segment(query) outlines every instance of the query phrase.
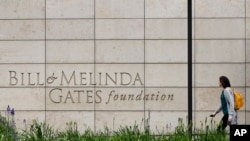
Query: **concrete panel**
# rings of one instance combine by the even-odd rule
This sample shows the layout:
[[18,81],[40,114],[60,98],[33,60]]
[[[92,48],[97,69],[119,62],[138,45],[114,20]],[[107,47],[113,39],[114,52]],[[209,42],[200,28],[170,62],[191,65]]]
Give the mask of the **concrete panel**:
[[145,3],[145,17],[148,18],[187,18],[187,1],[185,0],[146,0]]
[[8,107],[6,106],[9,105],[15,109],[16,110],[45,110],[45,90],[42,88],[0,88],[0,96],[5,98],[2,100],[0,104],[0,108],[3,110],[7,110],[2,108]]
[[248,110],[249,112],[250,106],[250,99],[248,93],[249,95],[250,89],[250,88],[246,88],[246,93],[244,97],[245,103],[244,102],[244,106],[247,112]]
[[224,75],[228,77],[230,81],[232,86],[236,87],[239,86],[243,86],[245,83],[245,65],[243,64],[196,64],[195,68],[194,69],[196,75],[194,82],[195,80],[195,86],[200,87],[216,87],[218,86],[219,78],[222,75]]
[[34,87],[44,87],[45,83],[45,74],[44,76],[45,69],[45,65],[43,64],[0,64],[0,76],[2,80],[1,82],[0,80],[0,86],[3,87],[17,88],[20,87],[29,87],[27,88]]
[[[245,20],[243,19],[196,19],[194,24],[195,28],[195,38],[198,39],[244,39],[245,37]],[[229,29],[231,30],[228,30]]]
[[144,61],[144,41],[140,40],[97,40],[95,46],[96,44],[96,49],[95,55],[97,64],[98,63],[143,63]]
[[94,106],[95,96],[96,94],[93,88],[60,88],[56,87],[54,88],[47,88],[46,91],[46,110],[54,110],[59,111],[70,110],[74,111],[79,110],[94,110]]
[[96,106],[96,110],[104,110],[102,111],[108,110],[106,111],[113,110],[120,110],[118,111],[127,110],[131,111],[134,110],[144,110],[144,89],[142,88],[99,88],[97,89],[96,90],[96,96],[95,94],[96,103],[95,108]]
[[246,0],[246,17],[250,17],[250,0]]
[[[180,63],[187,62],[187,41],[185,40],[147,40],[145,44],[145,62],[148,63]],[[183,51],[180,51],[181,50]]]
[[213,112],[217,109],[220,104],[220,97],[222,89],[218,86],[214,88],[196,88],[195,91],[195,97],[194,95],[195,100],[195,104],[194,106],[196,111],[209,111]]
[[94,1],[92,0],[59,0],[61,1],[55,0],[46,0],[46,17],[49,18],[94,18]]
[[1,41],[0,44],[0,51],[1,49],[0,56],[0,63],[44,63],[45,61],[45,42],[43,41]]
[[93,39],[94,37],[94,20],[90,19],[86,19],[88,20],[47,20],[46,23],[46,38],[49,39]]
[[197,0],[193,3],[195,3],[195,17],[209,17],[213,18],[220,17],[220,18],[225,17],[234,17],[232,18],[239,17],[244,17],[245,15],[245,0],[239,0],[235,1],[227,0]]
[[36,39],[45,39],[45,27],[44,20],[0,20],[0,32],[1,30],[0,40],[19,40]]
[[49,63],[93,63],[94,61],[94,41],[87,41],[89,40],[83,41],[76,40],[74,41],[47,41],[46,44],[46,62]]
[[246,40],[246,62],[250,63],[250,40]]
[[246,18],[246,38],[249,39],[250,39],[250,18]]
[[245,40],[195,40],[195,62],[198,63],[216,63],[237,62],[242,63],[240,62],[245,62]]
[[179,125],[183,125],[187,126],[187,112],[173,112],[175,111],[169,112],[161,112],[153,111],[149,113],[146,113],[147,120],[149,120],[150,127],[150,131],[155,134],[159,134],[161,135],[165,133],[169,133],[175,131],[175,127]]
[[[65,111],[61,112],[53,111],[47,111],[46,114],[46,120],[49,125],[53,125],[53,129],[57,129],[61,131],[64,131],[71,126],[74,130],[76,127],[81,134],[88,129],[94,129],[94,120],[93,122],[94,116],[94,112],[86,111]],[[58,122],[59,121],[61,122]]]
[[96,86],[105,87],[134,87],[132,88],[138,87],[142,87],[145,85],[144,82],[144,65],[142,64],[101,64],[97,64],[95,65],[96,81]]
[[185,19],[146,19],[145,24],[145,38],[148,39],[187,39],[187,20]]
[[144,20],[142,19],[99,19],[95,20],[95,34],[96,39],[143,39],[144,37]]
[[183,111],[188,110],[187,107],[187,99],[188,95],[187,94],[187,88],[146,88],[146,96],[148,96],[148,100],[145,101],[145,109],[149,111],[155,111],[153,110],[160,111]]
[[132,127],[135,125],[140,126],[137,128],[141,129],[144,129],[144,123],[143,125],[144,116],[144,112],[136,111],[124,112],[114,111],[110,112],[104,111],[105,112],[97,111],[96,114],[96,131],[104,131],[105,127],[106,128],[110,129],[111,133],[113,131],[117,131],[122,127],[127,127],[131,126]]
[[95,3],[95,13],[96,18],[144,18],[144,0],[96,0]]
[[247,63],[246,66],[246,86],[248,86],[249,88],[250,84],[250,63]]
[[[246,118],[245,120],[247,121],[245,123],[249,125],[250,123],[250,118]],[[250,112],[246,112],[246,117],[250,117]]]
[[187,85],[187,65],[185,64],[146,64],[145,67],[145,85],[148,86],[155,86],[176,87],[186,87]]
[[1,0],[0,9],[0,19],[30,19],[45,18],[45,1],[43,0],[17,0],[19,1],[11,0]]
[[47,86],[54,87],[93,87],[95,84],[96,86],[94,79],[94,65],[92,64],[47,64],[46,67],[46,77]]

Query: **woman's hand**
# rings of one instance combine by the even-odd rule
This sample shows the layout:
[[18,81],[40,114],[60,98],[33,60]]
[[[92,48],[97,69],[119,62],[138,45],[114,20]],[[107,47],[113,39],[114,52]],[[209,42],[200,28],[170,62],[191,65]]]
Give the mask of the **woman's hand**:
[[228,120],[228,124],[230,125],[232,121],[233,118],[232,115],[229,115]]
[[211,114],[210,113],[210,117],[215,117],[216,116],[216,112],[215,112]]

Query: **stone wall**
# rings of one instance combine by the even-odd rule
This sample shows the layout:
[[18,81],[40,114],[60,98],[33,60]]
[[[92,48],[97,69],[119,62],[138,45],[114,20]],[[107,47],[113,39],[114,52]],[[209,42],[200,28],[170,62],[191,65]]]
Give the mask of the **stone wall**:
[[[105,126],[115,131],[121,126],[137,124],[144,126],[150,125],[150,129],[155,132],[160,131],[172,131],[178,123],[178,118],[186,119],[188,110],[187,89],[187,0],[0,0],[0,84],[0,107],[3,115],[8,105],[15,109],[15,121],[19,129],[24,129],[23,119],[29,124],[35,119],[45,122],[59,129],[65,129],[66,123],[72,121],[77,123],[79,130],[83,131],[90,128],[96,131],[103,130]],[[198,128],[203,121],[219,106],[219,98],[221,90],[218,86],[218,78],[222,75],[228,76],[233,86],[245,96],[245,105],[239,112],[239,123],[244,124],[250,124],[250,100],[248,96],[250,88],[250,0],[193,0],[193,114],[193,122]],[[222,113],[215,117],[216,122],[220,120]]]

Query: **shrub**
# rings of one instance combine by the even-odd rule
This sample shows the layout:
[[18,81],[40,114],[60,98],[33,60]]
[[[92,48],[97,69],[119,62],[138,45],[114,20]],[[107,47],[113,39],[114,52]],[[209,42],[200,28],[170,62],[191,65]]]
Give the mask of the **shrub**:
[[5,116],[2,116],[0,113],[0,140],[3,141],[13,141],[17,140],[17,133],[16,129],[15,122],[14,118],[15,114],[14,108],[11,109],[9,105],[8,105],[6,110],[5,112]]

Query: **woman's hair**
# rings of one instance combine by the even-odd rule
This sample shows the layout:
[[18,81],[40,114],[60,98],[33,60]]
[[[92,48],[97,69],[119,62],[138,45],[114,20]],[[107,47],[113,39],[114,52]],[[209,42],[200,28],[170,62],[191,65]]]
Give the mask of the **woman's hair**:
[[220,76],[219,80],[223,88],[230,87],[231,87],[231,85],[229,79],[225,76]]

